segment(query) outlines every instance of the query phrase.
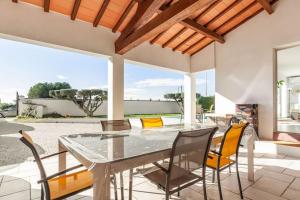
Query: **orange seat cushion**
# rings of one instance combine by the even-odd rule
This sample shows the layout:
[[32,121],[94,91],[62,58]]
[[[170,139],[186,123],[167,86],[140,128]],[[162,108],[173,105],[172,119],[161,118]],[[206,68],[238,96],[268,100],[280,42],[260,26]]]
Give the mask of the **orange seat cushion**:
[[163,122],[161,118],[141,118],[142,124],[144,128],[148,128],[159,127],[163,127]]
[[[217,169],[218,159],[219,156],[215,154],[209,153],[209,157],[207,159],[206,165],[211,168],[216,169]],[[235,162],[235,161],[225,157],[221,157],[220,164],[220,168],[224,167],[230,164]]]
[[64,197],[72,193],[89,188],[93,185],[93,180],[92,175],[89,171],[85,170],[74,173],[51,179],[48,182],[50,191],[50,195],[51,199],[56,199]]

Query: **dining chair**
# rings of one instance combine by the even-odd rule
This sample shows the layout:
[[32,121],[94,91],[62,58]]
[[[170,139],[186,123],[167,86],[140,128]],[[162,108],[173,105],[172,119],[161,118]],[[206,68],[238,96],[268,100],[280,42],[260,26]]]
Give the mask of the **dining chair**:
[[43,157],[40,157],[34,145],[32,138],[22,130],[18,132],[23,136],[19,139],[28,147],[29,147],[33,154],[35,161],[36,162],[40,172],[41,180],[38,181],[39,184],[41,184],[41,199],[52,200],[58,200],[67,198],[90,188],[93,186],[93,178],[91,173],[85,169],[83,170],[67,174],[66,173],[73,171],[79,168],[83,167],[83,165],[78,165],[65,170],[59,172],[49,176],[47,176],[45,169],[43,165],[42,160],[64,153],[67,151],[60,152]]
[[[205,200],[207,199],[205,178],[206,166],[206,162],[209,150],[210,145],[214,134],[219,128],[216,127],[212,128],[202,129],[190,131],[180,131],[177,136],[173,143],[169,162],[160,164],[156,162],[153,163],[155,166],[147,170],[143,175],[145,177],[160,188],[165,191],[166,200],[168,200],[172,194],[179,192],[179,191],[196,183],[202,181],[203,185],[204,196]],[[198,167],[203,170],[201,175],[194,173],[196,168],[191,168],[184,164],[187,162],[182,160],[182,156],[189,161],[193,160],[193,163],[197,163]],[[190,159],[193,157],[195,159]]]
[[164,123],[163,125],[163,121],[161,117],[156,117],[158,118],[140,118],[142,125],[143,128],[148,128],[163,127]]
[[[130,130],[131,128],[131,124],[129,120],[127,119],[125,120],[103,120],[101,121],[102,129],[104,132],[107,131],[117,131]],[[120,180],[121,198],[123,200],[124,198],[124,183],[123,172],[120,172]],[[132,193],[132,185],[133,169],[131,169],[129,173],[129,199],[131,199]],[[115,181],[116,183],[116,180]]]
[[[237,123],[230,125],[230,126],[225,133],[221,141],[220,146],[218,150],[210,150],[206,164],[209,169],[210,167],[213,171],[213,181],[214,183],[215,170],[217,173],[218,187],[220,198],[222,200],[223,198],[221,187],[220,174],[220,172],[226,169],[235,164],[236,166],[236,170],[240,195],[241,199],[243,199],[242,187],[241,185],[238,167],[238,156],[241,139],[246,128],[249,124],[250,123],[244,123],[242,122],[238,124]],[[231,160],[231,156],[235,156],[235,160]]]

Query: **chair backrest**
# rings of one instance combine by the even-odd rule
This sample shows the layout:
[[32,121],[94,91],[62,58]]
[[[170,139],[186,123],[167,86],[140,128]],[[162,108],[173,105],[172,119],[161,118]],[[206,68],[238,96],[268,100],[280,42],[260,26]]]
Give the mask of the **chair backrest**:
[[145,128],[163,127],[163,121],[161,117],[156,117],[158,118],[142,118],[140,119],[142,124],[142,127]]
[[245,123],[241,122],[243,123],[235,123],[229,126],[229,127],[225,133],[223,139],[221,143],[220,150],[219,150],[222,156],[224,157],[228,157],[230,156],[238,153],[238,150],[240,145],[241,139],[246,128],[249,124],[250,123]]
[[209,128],[190,131],[185,131],[179,132],[173,144],[173,145],[170,157],[169,170],[170,175],[172,179],[177,176],[180,176],[180,174],[176,174],[172,172],[172,169],[175,165],[190,171],[194,171],[196,169],[201,168],[205,168],[206,164],[207,157],[213,136],[218,129],[217,127],[212,127],[214,128]]
[[[22,136],[20,139],[20,141],[26,145],[32,152],[35,160],[39,169],[40,173],[41,179],[46,179],[47,176],[43,165],[40,157],[35,147],[32,139],[28,134],[21,130],[19,132]],[[48,182],[44,182],[42,185],[43,188],[45,192],[45,196],[47,200],[48,199],[50,198],[50,194]]]
[[104,131],[116,131],[129,130],[131,129],[131,125],[129,120],[127,119],[125,120],[102,120],[101,123],[103,132]]

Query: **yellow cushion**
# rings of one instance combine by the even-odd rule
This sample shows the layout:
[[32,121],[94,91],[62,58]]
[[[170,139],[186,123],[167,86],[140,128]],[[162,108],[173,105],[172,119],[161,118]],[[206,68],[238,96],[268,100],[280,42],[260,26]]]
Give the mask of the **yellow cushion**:
[[141,118],[141,121],[144,129],[145,128],[160,127],[164,126],[163,125],[163,122],[161,118]]
[[89,171],[85,170],[74,173],[51,179],[48,182],[50,191],[50,195],[51,199],[55,199],[60,198],[75,192],[91,187],[93,184],[93,180],[92,175]]
[[[209,157],[207,159],[206,165],[211,168],[217,169],[218,158],[219,156],[215,154],[209,153]],[[234,162],[234,161],[230,159],[225,157],[221,157],[220,164],[220,168],[224,167]]]

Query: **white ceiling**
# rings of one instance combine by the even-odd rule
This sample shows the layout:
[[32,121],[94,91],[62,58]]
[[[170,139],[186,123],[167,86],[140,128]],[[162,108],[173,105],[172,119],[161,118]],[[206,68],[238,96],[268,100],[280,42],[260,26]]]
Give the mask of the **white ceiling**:
[[295,76],[300,75],[300,46],[296,46],[298,47],[295,47],[278,51],[277,57],[278,61],[278,73],[279,73],[286,76]]

